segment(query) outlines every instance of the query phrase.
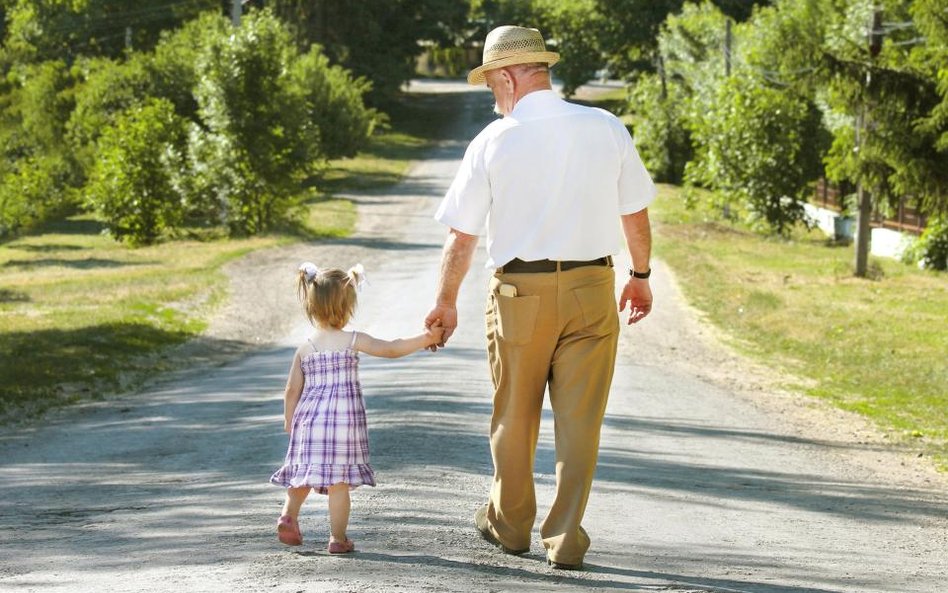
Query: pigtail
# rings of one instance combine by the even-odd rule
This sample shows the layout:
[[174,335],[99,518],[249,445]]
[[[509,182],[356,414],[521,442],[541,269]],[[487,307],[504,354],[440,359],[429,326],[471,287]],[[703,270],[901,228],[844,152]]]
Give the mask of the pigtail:
[[304,309],[308,318],[313,322],[314,318],[311,301],[311,291],[315,286],[315,280],[320,271],[318,267],[312,262],[303,262],[298,269],[298,297],[300,302],[304,304]]
[[347,273],[349,285],[354,287],[360,293],[367,281],[367,279],[363,265],[360,263],[349,269]]

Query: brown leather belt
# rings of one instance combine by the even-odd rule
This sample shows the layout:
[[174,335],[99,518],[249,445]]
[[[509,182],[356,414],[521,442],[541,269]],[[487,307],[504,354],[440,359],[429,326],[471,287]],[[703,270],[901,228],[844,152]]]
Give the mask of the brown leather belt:
[[569,260],[563,261],[556,261],[547,259],[531,261],[526,261],[516,258],[497,269],[497,273],[542,273],[555,272],[558,270],[563,271],[586,266],[613,266],[613,261],[611,256],[607,256],[596,259],[584,261]]

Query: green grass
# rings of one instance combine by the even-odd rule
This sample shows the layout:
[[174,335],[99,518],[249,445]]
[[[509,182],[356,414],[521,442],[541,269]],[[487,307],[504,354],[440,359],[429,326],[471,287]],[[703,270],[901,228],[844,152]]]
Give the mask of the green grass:
[[818,232],[799,232],[789,239],[767,238],[723,220],[707,209],[686,210],[680,189],[663,185],[658,199],[650,211],[655,222],[655,253],[672,267],[688,300],[727,333],[742,352],[802,379],[792,387],[872,419],[896,441],[910,444],[929,454],[943,470],[948,469],[948,330],[948,277],[883,258],[872,260],[873,280],[852,277],[853,247],[835,245]]
[[[445,114],[435,109],[433,117],[425,100],[397,105],[399,124],[375,136],[365,150],[353,158],[331,162],[302,207],[291,222],[269,235],[244,239],[219,238],[220,232],[195,231],[190,238],[132,250],[102,233],[104,226],[92,216],[79,216],[55,223],[37,232],[0,245],[0,416],[9,419],[33,416],[52,407],[129,389],[145,379],[182,363],[168,355],[169,349],[199,336],[225,293],[228,280],[221,271],[222,265],[251,251],[302,240],[347,236],[354,228],[357,210],[351,201],[334,197],[338,193],[377,190],[398,182],[431,141],[416,135],[428,127],[427,137],[436,137]],[[227,344],[214,344],[213,348],[228,348]]]

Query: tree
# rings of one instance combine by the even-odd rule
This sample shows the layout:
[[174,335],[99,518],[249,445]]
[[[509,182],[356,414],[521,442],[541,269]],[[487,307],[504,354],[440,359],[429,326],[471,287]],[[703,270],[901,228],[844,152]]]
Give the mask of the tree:
[[66,123],[73,105],[70,89],[73,82],[65,64],[59,60],[35,65],[27,64],[19,67],[8,76],[9,90],[4,97],[5,103],[0,119],[0,147],[3,157],[0,161],[0,238],[28,228],[50,217],[64,214],[74,208],[76,202],[74,189],[82,182],[81,170],[66,143]]
[[65,59],[68,63],[82,55],[92,56],[119,57],[131,47],[139,50],[153,48],[163,30],[171,29],[207,10],[215,10],[219,4],[212,0],[160,0],[150,3],[143,3],[136,0],[14,0],[8,10],[5,47],[12,62],[32,62],[53,59]]
[[204,200],[218,204],[221,221],[235,234],[256,234],[270,229],[296,202],[300,181],[314,172],[318,143],[318,128],[307,118],[304,99],[288,85],[291,59],[295,57],[295,47],[289,33],[269,12],[262,11],[247,15],[231,35],[211,38],[202,50],[197,64],[198,84],[195,90],[202,126],[192,125],[190,143],[196,190]]
[[695,145],[695,158],[688,164],[686,176],[690,182],[711,188],[723,195],[726,202],[737,199],[751,212],[753,222],[760,222],[778,234],[785,234],[806,216],[803,207],[810,192],[809,185],[820,173],[821,138],[825,138],[818,109],[803,98],[766,86],[760,81],[748,76],[734,76],[720,86],[708,112],[703,117],[691,119],[691,130]]
[[375,110],[367,108],[363,102],[363,96],[371,89],[371,83],[362,78],[354,79],[350,72],[339,66],[331,66],[318,46],[312,46],[309,52],[293,61],[290,75],[294,94],[304,99],[307,112],[307,119],[319,128],[320,157],[329,158],[351,157],[366,144],[380,116]]
[[443,44],[455,44],[461,37],[469,7],[468,2],[458,2],[454,0],[363,0],[356,2],[341,0],[274,0],[269,6],[279,18],[293,28],[297,47],[305,51],[312,44],[319,44],[332,63],[337,64],[372,82],[373,96],[376,102],[383,101],[392,96],[414,73],[414,60],[422,52],[421,39]]

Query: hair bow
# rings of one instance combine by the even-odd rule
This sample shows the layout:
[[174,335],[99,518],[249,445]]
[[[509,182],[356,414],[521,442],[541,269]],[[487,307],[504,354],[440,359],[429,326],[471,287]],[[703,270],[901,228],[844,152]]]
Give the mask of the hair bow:
[[307,282],[311,282],[319,272],[319,270],[315,264],[311,262],[303,262],[299,267],[299,271],[304,273],[305,278]]
[[349,269],[348,274],[351,283],[355,288],[357,292],[361,292],[364,286],[367,282],[367,279],[363,265],[360,263]]

